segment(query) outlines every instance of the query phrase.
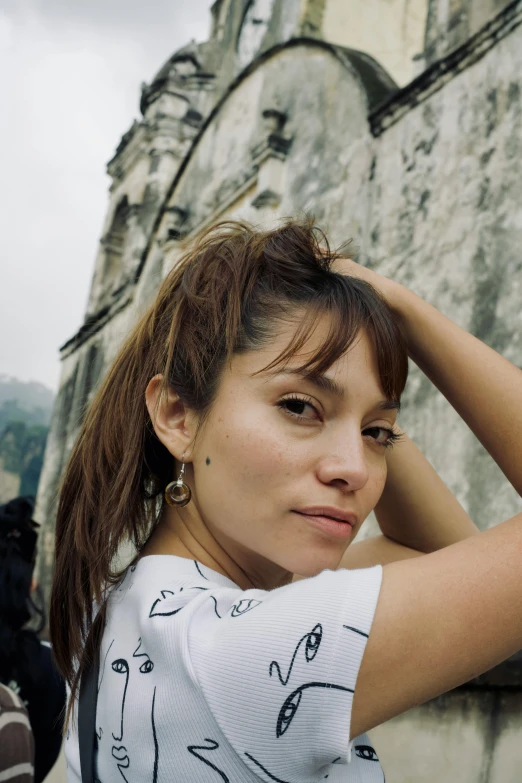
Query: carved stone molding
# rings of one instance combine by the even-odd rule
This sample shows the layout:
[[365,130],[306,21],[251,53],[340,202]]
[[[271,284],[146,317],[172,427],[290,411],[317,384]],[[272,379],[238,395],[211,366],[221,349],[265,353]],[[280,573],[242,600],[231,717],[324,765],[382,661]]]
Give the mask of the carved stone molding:
[[166,242],[173,241],[177,241],[183,238],[187,235],[189,230],[188,225],[188,220],[189,214],[188,210],[177,206],[171,206],[165,210],[159,244],[163,246]]
[[292,144],[292,138],[284,133],[284,129],[287,119],[286,114],[276,109],[267,109],[262,112],[262,126],[264,137],[252,150],[252,158],[254,165],[258,172],[256,192],[251,202],[252,206],[257,209],[268,207],[273,208],[278,206],[282,197],[284,168],[284,164]]

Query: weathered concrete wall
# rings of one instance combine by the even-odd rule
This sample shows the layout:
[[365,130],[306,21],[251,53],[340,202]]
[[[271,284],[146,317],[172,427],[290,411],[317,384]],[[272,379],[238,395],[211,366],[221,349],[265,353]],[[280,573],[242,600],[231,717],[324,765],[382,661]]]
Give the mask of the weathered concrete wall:
[[428,13],[425,42],[425,57],[428,65],[439,59],[458,47],[465,42],[504,9],[513,4],[513,0],[428,0]]
[[[363,214],[358,217],[354,205],[365,201],[364,189],[371,158],[367,118],[368,101],[361,83],[348,62],[341,61],[329,50],[304,45],[282,50],[247,77],[229,97],[202,137],[169,202],[169,206],[182,208],[188,215],[187,224],[191,235],[202,227],[229,212],[228,199],[236,199],[241,191],[252,189],[251,208],[245,216],[256,222],[263,220],[266,206],[276,208],[279,215],[291,215],[301,211],[314,211],[319,222],[324,222],[330,204],[341,205],[336,193],[338,188],[351,191],[351,196],[336,216],[336,222],[343,221],[346,232],[359,234]],[[259,202],[260,194],[267,189],[272,191],[271,203]],[[272,112],[279,116],[264,118],[263,112]],[[342,135],[333,132],[333,128],[343,128]],[[266,173],[266,164],[274,169]],[[303,83],[307,84],[307,90],[300,89]]]
[[36,575],[45,595],[49,595],[52,577],[54,557],[54,530],[60,480],[78,434],[85,411],[95,392],[107,368],[115,357],[119,347],[133,325],[135,318],[133,308],[127,304],[102,328],[77,347],[73,345],[63,352],[60,387],[54,408],[47,441],[44,461],[39,484],[34,518],[44,524],[39,539],[38,558],[36,568]]
[[[520,150],[521,89],[518,76],[522,65],[522,27],[518,27],[489,51],[485,57],[457,75],[439,91],[412,109],[377,139],[369,208],[371,217],[363,244],[368,260],[384,272],[413,288],[453,319],[515,363],[522,366],[521,258],[522,222],[520,211],[522,184],[519,172]],[[443,398],[419,373],[413,373],[406,396],[405,424],[479,526],[488,527],[522,510],[521,502],[491,460]]]
[[522,709],[522,691],[482,690],[461,689],[447,694],[442,697],[393,720],[372,731],[371,736],[386,774],[386,783],[462,783],[519,783],[522,758],[519,739]]
[[[520,188],[517,174],[519,106],[520,27],[482,57],[444,81],[444,90],[428,84],[425,95],[414,95],[420,105],[410,108],[395,123],[393,100],[388,112],[392,124],[374,140],[361,116],[361,96],[352,75],[315,52],[288,51],[265,63],[263,75],[255,73],[237,90],[202,140],[171,199],[191,212],[195,232],[210,219],[241,214],[249,218],[259,190],[255,176],[248,176],[257,125],[252,120],[238,124],[241,113],[259,114],[259,107],[277,105],[288,116],[283,129],[294,141],[285,163],[279,204],[271,209],[274,214],[292,214],[302,209],[313,209],[337,242],[352,234],[361,245],[362,259],[411,287],[513,361],[522,364],[520,297]],[[520,730],[520,685],[499,685],[456,691],[385,724],[373,733],[389,782],[457,780],[470,783],[515,781],[522,759],[516,732]],[[406,397],[403,423],[480,526],[485,528],[521,510],[521,501],[443,397],[415,370]],[[302,71],[308,84],[308,94],[289,102],[285,92]],[[336,109],[314,93],[327,83],[341,106]],[[293,123],[292,117],[307,117],[316,100],[319,108],[312,123]],[[236,194],[244,187],[244,196],[225,207],[228,193]],[[345,131],[339,140],[329,131],[337,121]],[[271,67],[277,67],[280,88],[274,88]],[[345,125],[344,102],[350,107],[352,123]],[[211,150],[231,164],[225,167],[211,157]],[[176,250],[172,248],[168,266],[175,260]]]
[[414,57],[423,56],[428,0],[366,0],[363,14],[357,3],[340,0],[326,0],[322,23],[321,37],[332,43],[366,52],[375,58],[391,75],[401,87],[418,75],[424,61],[415,61]]
[[[401,117],[375,140],[375,161],[372,165],[368,228],[363,243],[364,260],[412,288],[516,364],[522,367],[521,259],[522,221],[520,210],[522,187],[519,174],[521,97],[519,78],[522,55],[522,27],[518,26],[487,52],[486,56],[449,78],[438,92],[427,80],[425,94],[415,93],[415,103],[403,114],[399,99],[389,107],[389,119]],[[512,682],[503,673],[521,667],[516,662],[499,668],[498,681],[473,689],[460,689],[391,721],[372,732],[389,783],[432,783],[443,780],[471,783],[512,783],[519,780],[522,757],[520,745],[522,687],[519,676]],[[406,393],[403,423],[479,526],[486,528],[522,510],[522,503],[503,475],[446,401],[414,367]],[[386,111],[379,118],[379,128],[386,124]]]

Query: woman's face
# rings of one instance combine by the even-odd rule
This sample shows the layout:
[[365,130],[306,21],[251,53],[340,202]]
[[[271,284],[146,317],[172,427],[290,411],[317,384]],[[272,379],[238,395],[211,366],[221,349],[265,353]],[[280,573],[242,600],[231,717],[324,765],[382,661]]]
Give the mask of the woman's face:
[[[295,324],[283,327],[269,347],[236,356],[223,374],[216,400],[191,452],[187,476],[199,514],[214,538],[247,574],[259,576],[275,565],[281,569],[304,576],[311,576],[327,568],[336,569],[344,552],[381,495],[386,477],[386,442],[397,415],[397,407],[385,399],[380,383],[374,353],[366,333],[360,333],[350,350],[326,371],[323,383],[291,373],[323,340],[329,323],[324,319],[298,356],[294,357],[285,369],[253,375],[279,355],[294,334]],[[297,512],[324,505],[353,515],[353,527],[343,522],[340,535],[332,533]]]

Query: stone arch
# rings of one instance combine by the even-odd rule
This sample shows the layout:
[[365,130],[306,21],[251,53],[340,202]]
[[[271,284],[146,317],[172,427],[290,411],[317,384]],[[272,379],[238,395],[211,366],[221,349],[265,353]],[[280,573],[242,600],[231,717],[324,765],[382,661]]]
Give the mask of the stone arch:
[[[157,240],[161,240],[172,208],[184,214],[183,235],[192,234],[193,230],[217,213],[225,202],[233,200],[242,186],[246,186],[264,162],[257,159],[258,150],[267,160],[268,185],[249,202],[255,209],[251,216],[255,223],[262,219],[261,209],[269,210],[275,202],[282,214],[290,214],[289,209],[305,210],[314,196],[312,179],[314,172],[307,166],[296,176],[296,155],[309,155],[309,159],[326,158],[324,178],[320,172],[318,178],[332,191],[331,182],[338,183],[340,168],[336,163],[340,153],[345,157],[346,144],[359,143],[358,157],[353,162],[358,171],[372,164],[367,160],[372,139],[368,114],[397,91],[397,85],[385,70],[371,56],[316,39],[301,37],[276,46],[262,53],[233,81],[207,117],[171,183],[140,261],[136,277],[140,277]],[[263,133],[263,118],[281,117],[281,130],[275,133]],[[318,220],[333,212],[319,200]],[[233,123],[229,122],[230,113],[242,103]],[[319,85],[318,78],[327,80],[334,74],[334,83]],[[314,77],[314,61],[323,72],[323,76]],[[270,167],[275,170],[276,188],[272,187]],[[304,135],[308,136],[306,152],[301,142]],[[323,106],[320,110],[313,109],[314,102]],[[286,155],[289,165],[279,164]],[[353,235],[353,229],[348,225],[346,234]],[[296,111],[302,120],[296,124]],[[290,189],[296,197],[292,204]],[[359,187],[358,203],[362,199]],[[306,167],[311,173],[307,180]]]

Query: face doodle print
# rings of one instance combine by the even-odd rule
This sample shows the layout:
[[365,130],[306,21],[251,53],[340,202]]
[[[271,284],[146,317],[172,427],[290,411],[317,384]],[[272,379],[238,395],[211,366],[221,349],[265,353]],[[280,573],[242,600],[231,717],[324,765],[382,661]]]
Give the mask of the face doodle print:
[[[276,728],[276,737],[281,737],[288,729],[299,707],[304,691],[310,688],[325,688],[353,692],[353,690],[343,686],[322,682],[308,682],[295,689],[286,699],[281,708],[278,716]],[[315,658],[319,650],[323,636],[323,629],[321,624],[317,623],[312,630],[303,635],[295,648],[286,677],[283,677],[280,666],[277,661],[272,661],[269,668],[269,675],[271,676],[276,669],[281,684],[285,686],[288,684],[298,652],[304,643],[305,661],[310,664]]]
[[[253,599],[244,599],[233,605],[230,611],[230,617],[235,618],[240,617],[261,604],[263,602]],[[215,615],[221,620],[223,616],[218,609],[218,605],[216,597],[213,595],[209,595],[213,602]]]
[[376,752],[374,748],[368,745],[354,745],[354,751],[357,757],[370,761],[379,762]]
[[[189,594],[187,591],[182,597],[183,587],[181,587],[177,594],[172,590],[166,589],[160,591],[160,596],[152,604],[149,614],[149,618],[160,617],[170,617],[175,615],[182,610],[189,599]],[[210,588],[195,586],[188,589],[191,590],[206,591]],[[178,605],[178,601],[172,599],[180,597],[181,606]]]
[[269,668],[269,675],[272,676],[274,670],[276,670],[281,684],[286,685],[289,679],[298,652],[304,641],[305,645],[304,649],[306,661],[309,662],[313,660],[317,654],[322,638],[322,627],[318,622],[312,630],[304,635],[299,641],[294,651],[289,667],[286,678],[282,677],[280,665],[276,661],[272,661]]
[[[285,689],[296,677],[297,661],[305,659],[305,669],[298,667],[301,674],[310,666],[310,674],[314,671],[314,661],[318,658],[324,638],[324,631],[322,623],[316,623],[315,627],[308,631],[298,640],[290,660],[284,667],[276,659],[271,662],[269,668],[269,677],[276,675],[280,683]],[[306,709],[306,693],[318,689],[333,692],[354,694],[354,689],[340,684],[324,681],[321,677],[300,684],[297,682],[284,701],[277,716],[275,731],[276,739],[281,738],[289,731],[299,709]],[[254,764],[257,773],[264,779],[282,783],[288,783],[278,775],[269,760],[256,758],[252,753],[244,751],[244,757]],[[354,748],[354,756],[364,762],[378,762],[377,754],[369,744],[359,743]],[[368,637],[366,633],[355,627],[345,625],[344,628],[358,637]],[[341,757],[331,760],[330,765],[340,763]],[[326,693],[324,703],[326,709],[329,696]],[[330,770],[323,779],[330,777]],[[315,705],[308,708],[315,709]]]
[[[252,777],[265,783],[288,783],[295,779],[316,779],[329,783],[353,775],[383,781],[384,777],[371,740],[363,734],[351,744],[351,769],[347,768],[349,713],[355,686],[355,667],[337,667],[334,653],[348,652],[356,661],[364,649],[368,630],[363,621],[347,615],[337,620],[308,599],[301,619],[292,605],[268,599],[262,590],[243,592],[228,583],[218,584],[206,566],[189,561],[181,581],[165,569],[154,582],[147,571],[139,624],[129,623],[125,616],[104,639],[99,683],[98,774],[102,783],[138,783],[144,780],[161,783],[182,768],[191,780],[225,783],[244,778],[237,761],[248,766]],[[217,709],[203,721],[194,722],[189,713],[173,716],[176,706],[193,704],[198,713],[205,705],[196,694],[191,679],[183,699],[175,682],[185,664],[179,655],[168,659],[170,668],[164,669],[164,641],[192,624],[194,665],[209,703]],[[219,707],[237,681],[230,705],[235,705],[232,718],[229,707]]]
[[192,745],[187,747],[187,750],[196,758],[215,771],[225,783],[230,783],[229,778],[222,770],[218,768],[214,762],[206,755],[210,751],[214,751],[219,749],[219,743],[216,741],[205,737],[204,742],[209,744],[207,745]]
[[[116,768],[126,783],[132,783],[133,775],[132,749],[125,744],[125,724],[126,706],[133,697],[133,683],[140,686],[139,693],[143,694],[142,683],[137,682],[136,677],[150,676],[154,669],[154,664],[142,646],[141,637],[130,656],[121,650],[116,639],[112,640],[105,655],[99,686],[99,694],[106,694],[110,703],[116,707],[109,712],[113,717],[111,726],[97,726],[98,750],[99,765],[105,770],[107,766]],[[150,723],[142,728],[146,744],[140,746],[140,766],[143,766],[143,753],[150,761],[150,780],[155,782],[157,778],[158,759],[159,755],[154,715],[156,692],[155,680],[149,679],[149,706]]]
[[314,688],[318,688],[349,692],[353,694],[354,690],[343,686],[322,682],[311,682],[303,685],[296,689],[288,696],[280,710],[277,721],[276,730],[276,737],[281,737],[288,729],[293,720],[301,702],[304,690]]
[[253,599],[245,599],[240,601],[232,607],[231,613],[231,617],[238,617],[253,609],[258,606],[263,602]]

